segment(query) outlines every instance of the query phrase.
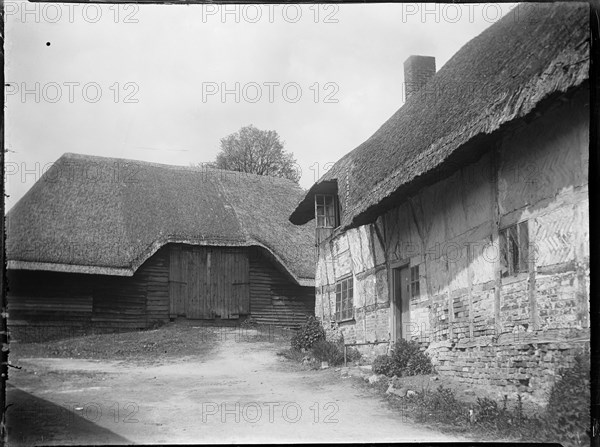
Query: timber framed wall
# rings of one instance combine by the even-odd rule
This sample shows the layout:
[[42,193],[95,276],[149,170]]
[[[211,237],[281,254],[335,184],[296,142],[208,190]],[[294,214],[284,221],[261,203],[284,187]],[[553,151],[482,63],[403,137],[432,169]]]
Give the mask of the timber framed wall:
[[[391,267],[400,264],[419,268],[419,295],[410,299],[410,336],[427,347],[440,373],[451,375],[469,384],[495,387],[501,393],[523,393],[533,400],[543,401],[560,368],[571,364],[577,350],[589,345],[589,205],[587,180],[589,119],[586,87],[572,97],[554,101],[558,105],[532,121],[522,123],[480,152],[484,154],[472,164],[459,166],[452,175],[420,190],[417,194],[379,217],[375,223],[336,234],[320,246],[316,277],[317,290],[315,312],[327,325],[341,330],[347,342],[390,340],[391,324]],[[502,235],[515,224],[522,224],[528,234],[528,254],[522,271],[507,275],[500,249]],[[348,275],[354,278],[354,320],[335,323],[335,283]],[[373,356],[387,351],[385,344],[364,352]]]

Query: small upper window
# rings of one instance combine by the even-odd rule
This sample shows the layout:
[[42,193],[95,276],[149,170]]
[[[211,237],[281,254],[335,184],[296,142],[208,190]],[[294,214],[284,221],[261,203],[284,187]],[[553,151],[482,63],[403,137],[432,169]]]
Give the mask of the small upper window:
[[528,272],[529,268],[528,264],[529,258],[529,239],[527,222],[522,222],[506,228],[500,231],[500,247],[502,267],[502,276],[505,277],[521,273]]
[[339,224],[339,217],[337,196],[330,194],[326,195],[316,195],[315,200],[317,228],[336,228]]

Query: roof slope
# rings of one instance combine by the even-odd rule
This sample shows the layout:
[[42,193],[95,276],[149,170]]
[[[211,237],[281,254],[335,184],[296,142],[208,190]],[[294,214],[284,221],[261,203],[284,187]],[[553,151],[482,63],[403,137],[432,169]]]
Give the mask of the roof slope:
[[7,214],[7,256],[10,268],[20,268],[123,275],[130,275],[161,246],[170,242],[224,246],[261,246],[267,249],[285,270],[300,284],[311,285],[314,277],[312,228],[294,226],[287,218],[304,192],[298,185],[285,179],[214,169],[163,165],[139,161],[65,153]]
[[336,180],[343,209],[341,228],[349,228],[368,223],[393,203],[392,198],[446,163],[452,154],[476,137],[493,133],[502,125],[531,112],[543,99],[581,84],[589,77],[589,5],[580,3],[543,4],[537,3],[524,8],[519,7],[470,41],[449,60],[419,92],[414,95],[366,141],[338,161],[309,191],[290,216],[292,223],[303,224],[314,217],[313,195],[329,181]]

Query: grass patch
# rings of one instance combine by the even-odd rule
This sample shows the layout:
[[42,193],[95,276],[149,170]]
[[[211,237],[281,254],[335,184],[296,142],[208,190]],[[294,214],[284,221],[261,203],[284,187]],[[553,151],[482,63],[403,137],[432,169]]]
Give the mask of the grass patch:
[[[387,395],[392,405],[401,410],[403,415],[412,419],[416,422],[430,424],[438,428],[484,438],[489,440],[506,439],[529,441],[560,443],[566,447],[590,446],[589,427],[590,390],[589,383],[589,372],[590,368],[589,353],[582,353],[575,357],[574,365],[561,371],[561,379],[552,387],[549,402],[545,409],[532,412],[524,412],[522,396],[518,395],[516,402],[509,403],[506,396],[501,402],[488,398],[478,398],[475,403],[464,402],[456,398],[454,391],[441,385],[434,389],[424,387],[413,396],[402,398]],[[377,387],[382,393],[383,387]]]
[[15,363],[19,358],[33,357],[56,358],[70,358],[159,361],[165,358],[185,356],[202,355],[209,351],[214,346],[217,339],[214,328],[183,326],[175,324],[170,324],[157,329],[115,333],[106,333],[72,337],[64,339],[33,343],[16,342],[10,344],[10,354],[11,362]]

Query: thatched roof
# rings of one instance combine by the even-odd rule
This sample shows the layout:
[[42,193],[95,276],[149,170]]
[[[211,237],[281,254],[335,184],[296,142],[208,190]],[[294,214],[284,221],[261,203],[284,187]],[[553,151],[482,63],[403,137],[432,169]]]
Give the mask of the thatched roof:
[[484,136],[497,134],[501,127],[529,114],[550,97],[585,83],[589,76],[589,5],[570,3],[543,4],[537,3],[517,8],[469,42],[450,59],[419,92],[414,95],[366,141],[341,159],[315,183],[290,216],[292,223],[303,224],[314,218],[313,195],[330,187],[332,181],[336,181],[343,210],[341,227],[346,229],[374,221],[380,214],[415,192],[419,186],[440,178],[440,173],[448,166],[463,162],[459,155],[465,149],[481,154],[488,146],[479,144]]
[[304,192],[297,184],[285,179],[198,167],[171,166],[131,160],[72,154],[65,154],[55,163],[10,211],[7,216],[7,257],[11,268],[122,275],[131,276],[139,266],[162,246],[169,242],[219,246],[259,246],[265,248],[285,271],[301,285],[312,285],[314,276],[314,244],[312,227],[298,227],[289,223],[288,216]]

